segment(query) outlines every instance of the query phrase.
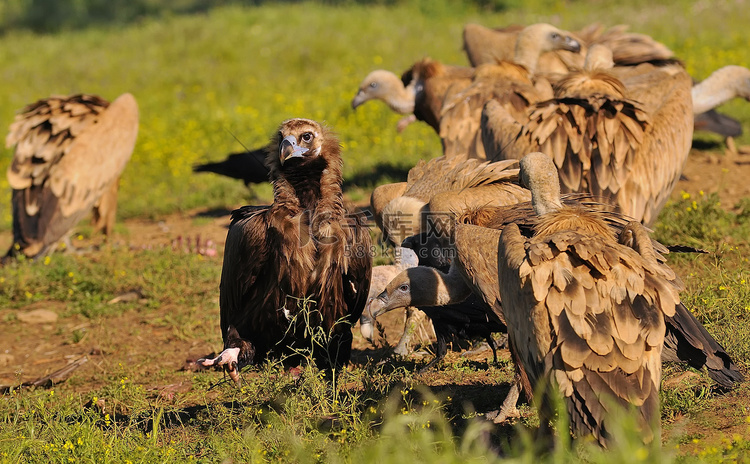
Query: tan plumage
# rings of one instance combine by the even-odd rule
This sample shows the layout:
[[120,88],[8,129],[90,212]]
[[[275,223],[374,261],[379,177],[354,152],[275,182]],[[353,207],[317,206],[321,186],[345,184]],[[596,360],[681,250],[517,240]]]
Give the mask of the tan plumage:
[[[673,59],[673,52],[664,45],[643,34],[628,32],[625,25],[615,26],[605,30],[604,26],[598,23],[594,23],[580,30],[570,33],[582,44],[581,54],[562,50],[546,52],[539,58],[539,73],[566,73],[583,67],[583,59],[589,46],[596,44],[604,45],[613,50],[613,61],[618,65],[632,65],[647,62]],[[515,38],[524,27],[516,25],[504,28],[492,29],[476,24],[467,24],[463,31],[464,49],[472,66],[503,60],[508,60],[513,57]]]
[[750,70],[741,66],[730,65],[721,68],[713,72],[709,77],[692,87],[693,111],[697,114],[702,113],[718,106],[736,97],[743,98],[750,101]]
[[530,104],[543,99],[551,98],[551,89],[546,79],[538,78],[537,69],[540,56],[548,51],[563,50],[575,53],[580,49],[580,44],[568,33],[548,24],[540,23],[525,27],[515,35],[513,54],[509,59],[479,66],[475,70],[471,85],[463,89],[451,89],[445,97],[440,114],[440,136],[443,143],[444,156],[486,159],[481,141],[480,124],[482,108],[485,102],[494,99],[513,113],[522,114]]
[[[609,442],[611,422],[618,416],[610,416],[611,404],[635,408],[644,441],[658,440],[659,404],[658,393],[661,375],[661,354],[665,333],[665,318],[674,315],[681,288],[672,271],[656,259],[650,240],[641,224],[632,222],[619,234],[624,244],[635,235],[640,246],[635,249],[620,243],[606,223],[583,207],[565,207],[561,205],[554,163],[545,155],[536,152],[521,161],[521,179],[531,188],[535,212],[541,216],[531,237],[524,237],[516,225],[509,225],[503,229],[498,250],[500,290],[508,323],[511,345],[533,389],[547,381],[563,396],[570,418],[571,429],[579,435],[592,434],[603,446]],[[545,415],[551,412],[543,407],[541,413]]]
[[384,102],[394,111],[401,114],[408,114],[414,112],[415,96],[416,91],[413,83],[407,87],[401,79],[392,72],[384,70],[376,70],[367,75],[360,85],[357,93],[351,103],[352,108],[355,109],[364,103],[370,100],[380,100]]
[[532,106],[523,120],[517,120],[501,106],[491,101],[484,108],[482,118],[483,141],[488,152],[500,159],[517,159],[530,152],[540,150],[550,154],[556,162],[563,192],[589,192],[617,206],[622,213],[648,225],[653,223],[679,178],[691,145],[693,122],[690,78],[682,67],[676,64],[659,67],[643,64],[632,68],[590,69],[571,73],[555,84],[555,98]]
[[448,233],[454,216],[467,210],[487,205],[504,205],[527,201],[530,197],[527,190],[517,185],[517,170],[513,168],[514,162],[489,163],[473,159],[466,160],[448,159],[441,157],[419,164],[411,170],[408,181],[392,187],[379,187],[374,190],[371,200],[377,222],[382,225],[383,234],[395,244],[399,244],[407,237],[423,231],[438,230]]
[[383,101],[392,109],[401,114],[413,113],[417,120],[424,121],[439,134],[439,125],[440,111],[445,96],[450,89],[460,89],[470,84],[473,72],[473,68],[445,65],[428,57],[416,62],[406,71],[402,75],[400,79],[394,74],[388,71],[380,70],[373,71],[361,83],[358,92],[352,101],[352,107],[356,108],[367,101],[375,99]]
[[110,233],[114,222],[118,179],[133,152],[138,130],[138,107],[133,95],[123,94],[111,103],[93,95],[76,95],[69,97],[53,97],[39,101],[24,108],[11,125],[6,141],[6,146],[16,146],[13,160],[7,171],[9,183],[12,188],[14,244],[8,254],[13,255],[19,252],[31,257],[45,253],[94,207],[96,226]]

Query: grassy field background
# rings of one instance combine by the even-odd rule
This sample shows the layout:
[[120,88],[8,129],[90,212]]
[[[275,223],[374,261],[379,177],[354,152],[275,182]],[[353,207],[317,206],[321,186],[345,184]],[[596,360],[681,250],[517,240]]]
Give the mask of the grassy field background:
[[[296,380],[272,364],[249,373],[243,390],[223,385],[208,391],[220,373],[180,371],[185,357],[202,355],[219,347],[217,291],[222,247],[217,258],[165,248],[111,246],[84,256],[58,255],[36,263],[23,262],[0,269],[0,384],[29,380],[85,355],[92,359],[67,382],[52,389],[21,390],[0,401],[0,462],[267,462],[532,462],[695,461],[728,462],[750,460],[750,390],[745,384],[733,392],[717,392],[704,374],[668,366],[662,396],[665,443],[661,451],[645,449],[629,438],[626,426],[619,452],[603,456],[585,444],[562,448],[558,454],[539,458],[526,427],[535,425],[530,406],[516,425],[491,430],[478,419],[506,392],[513,370],[507,358],[497,366],[453,356],[437,373],[415,374],[415,359],[380,366],[362,360],[341,376],[333,389],[312,370]],[[190,13],[197,2],[141,0],[125,16],[78,17],[61,11],[42,20],[22,14],[31,3],[41,9],[45,1],[13,0],[0,4],[0,79],[0,127],[7,127],[22,106],[51,94],[96,93],[110,99],[129,91],[139,100],[141,120],[138,143],[120,185],[118,232],[136,242],[136,221],[158,222],[177,212],[231,208],[272,199],[270,185],[246,189],[240,181],[190,173],[193,163],[222,159],[229,152],[262,146],[284,118],[307,117],[325,121],[338,132],[344,147],[347,198],[363,203],[374,185],[399,179],[418,160],[439,155],[440,143],[429,127],[415,123],[399,135],[394,127],[400,117],[379,103],[369,103],[353,113],[349,104],[362,77],[375,68],[400,72],[425,55],[453,64],[466,64],[461,48],[461,27],[471,21],[491,26],[544,21],[574,30],[597,20],[609,26],[624,23],[669,45],[698,81],[725,64],[750,65],[750,5],[746,0],[665,2],[637,0],[463,2],[439,1],[261,3],[251,6],[225,1],[214,8]],[[683,195],[666,207],[655,229],[659,239],[705,247],[710,255],[669,258],[688,286],[683,298],[746,372],[750,365],[750,248],[750,199],[736,205],[720,205],[716,195]],[[11,221],[10,193],[6,178],[0,177],[0,234],[9,241]],[[750,105],[734,101],[721,110],[741,120],[746,133],[738,143],[750,144]],[[25,324],[18,316],[39,307],[55,309],[59,320],[41,325]],[[224,230],[209,219],[199,217],[173,233],[189,234],[199,226]],[[107,304],[112,298],[137,288],[141,297],[122,304]],[[12,151],[0,150],[0,171],[7,169]],[[382,355],[356,340],[364,354]],[[698,133],[701,140],[722,143],[718,138]],[[72,2],[80,15],[86,2]],[[488,449],[502,449],[502,459]]]

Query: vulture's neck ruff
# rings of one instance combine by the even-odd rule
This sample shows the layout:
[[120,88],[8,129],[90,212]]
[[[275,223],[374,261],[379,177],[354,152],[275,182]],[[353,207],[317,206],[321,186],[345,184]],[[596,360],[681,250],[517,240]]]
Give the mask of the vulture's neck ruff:
[[333,143],[325,142],[321,148],[320,154],[313,158],[297,159],[291,159],[275,169],[274,190],[274,204],[281,205],[294,213],[300,213],[304,211],[312,212],[322,208],[327,211],[336,213],[341,217],[344,213],[341,179],[342,163],[337,141],[332,139]]

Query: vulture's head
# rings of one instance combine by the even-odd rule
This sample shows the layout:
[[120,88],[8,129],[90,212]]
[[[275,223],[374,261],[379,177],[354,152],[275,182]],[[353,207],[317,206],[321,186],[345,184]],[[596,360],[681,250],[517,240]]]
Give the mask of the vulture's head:
[[341,162],[340,147],[338,139],[325,127],[313,120],[300,118],[285,120],[279,128],[268,153],[266,162],[271,172],[271,178],[277,178],[281,174],[294,170],[317,170],[321,171],[327,167],[340,166]]
[[370,100],[380,100],[386,103],[392,110],[402,114],[408,114],[414,112],[415,98],[415,93],[410,86],[405,87],[404,83],[398,76],[391,72],[384,70],[375,70],[365,77],[360,85],[357,93],[351,103],[353,109],[355,109],[364,103]]
[[546,52],[564,50],[579,54],[582,45],[569,33],[546,23],[539,23],[525,27],[519,34],[516,41],[514,56],[514,62],[526,68],[528,72],[532,75],[534,74],[539,57]]
[[402,271],[386,286],[385,290],[370,301],[363,312],[363,318],[367,317],[374,319],[379,315],[392,310],[412,306],[418,307],[423,306],[434,306],[439,304],[440,296],[449,290],[444,288],[445,286],[437,270],[427,266],[417,266]]
[[[371,329],[373,322],[379,315],[395,309],[404,307],[411,306],[412,298],[411,291],[413,270],[420,269],[420,266],[402,271],[393,279],[380,294],[368,301],[360,320],[361,331],[365,337],[370,338],[372,333]],[[419,279],[417,275],[417,283]]]
[[581,51],[581,43],[568,32],[559,29],[549,24],[543,23],[537,23],[526,27],[519,33],[516,47],[526,47],[533,48],[540,47],[541,52],[561,50],[565,50],[577,53]]
[[551,212],[559,210],[562,206],[560,199],[560,186],[559,182],[558,171],[552,159],[544,153],[538,152],[527,154],[520,162],[519,178],[521,185],[531,190],[532,204],[537,215],[542,215]]

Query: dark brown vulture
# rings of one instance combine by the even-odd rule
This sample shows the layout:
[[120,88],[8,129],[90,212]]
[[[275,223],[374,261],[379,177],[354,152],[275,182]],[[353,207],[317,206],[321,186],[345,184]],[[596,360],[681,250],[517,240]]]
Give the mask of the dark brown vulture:
[[[200,361],[205,366],[222,365],[236,382],[239,378],[238,369],[251,362],[257,364],[270,357],[287,357],[287,364],[299,363],[298,349],[312,349],[316,364],[323,368],[337,368],[348,362],[352,343],[351,326],[358,320],[366,303],[371,273],[370,236],[360,217],[348,217],[343,204],[342,191],[342,160],[338,138],[326,128],[309,119],[291,119],[282,123],[270,146],[267,161],[274,190],[273,205],[260,207],[246,206],[234,211],[227,238],[220,287],[220,313],[224,350],[217,358]],[[319,329],[331,338],[312,340],[310,334]]]
[[97,96],[80,94],[68,97],[55,96],[38,101],[24,108],[11,125],[6,141],[8,147],[15,145],[14,158],[6,173],[12,190],[13,218],[13,243],[7,257],[23,254],[31,258],[46,254],[94,207],[95,228],[109,234],[114,226],[119,178],[132,154],[138,133],[138,107],[134,97],[127,92],[110,103]]

